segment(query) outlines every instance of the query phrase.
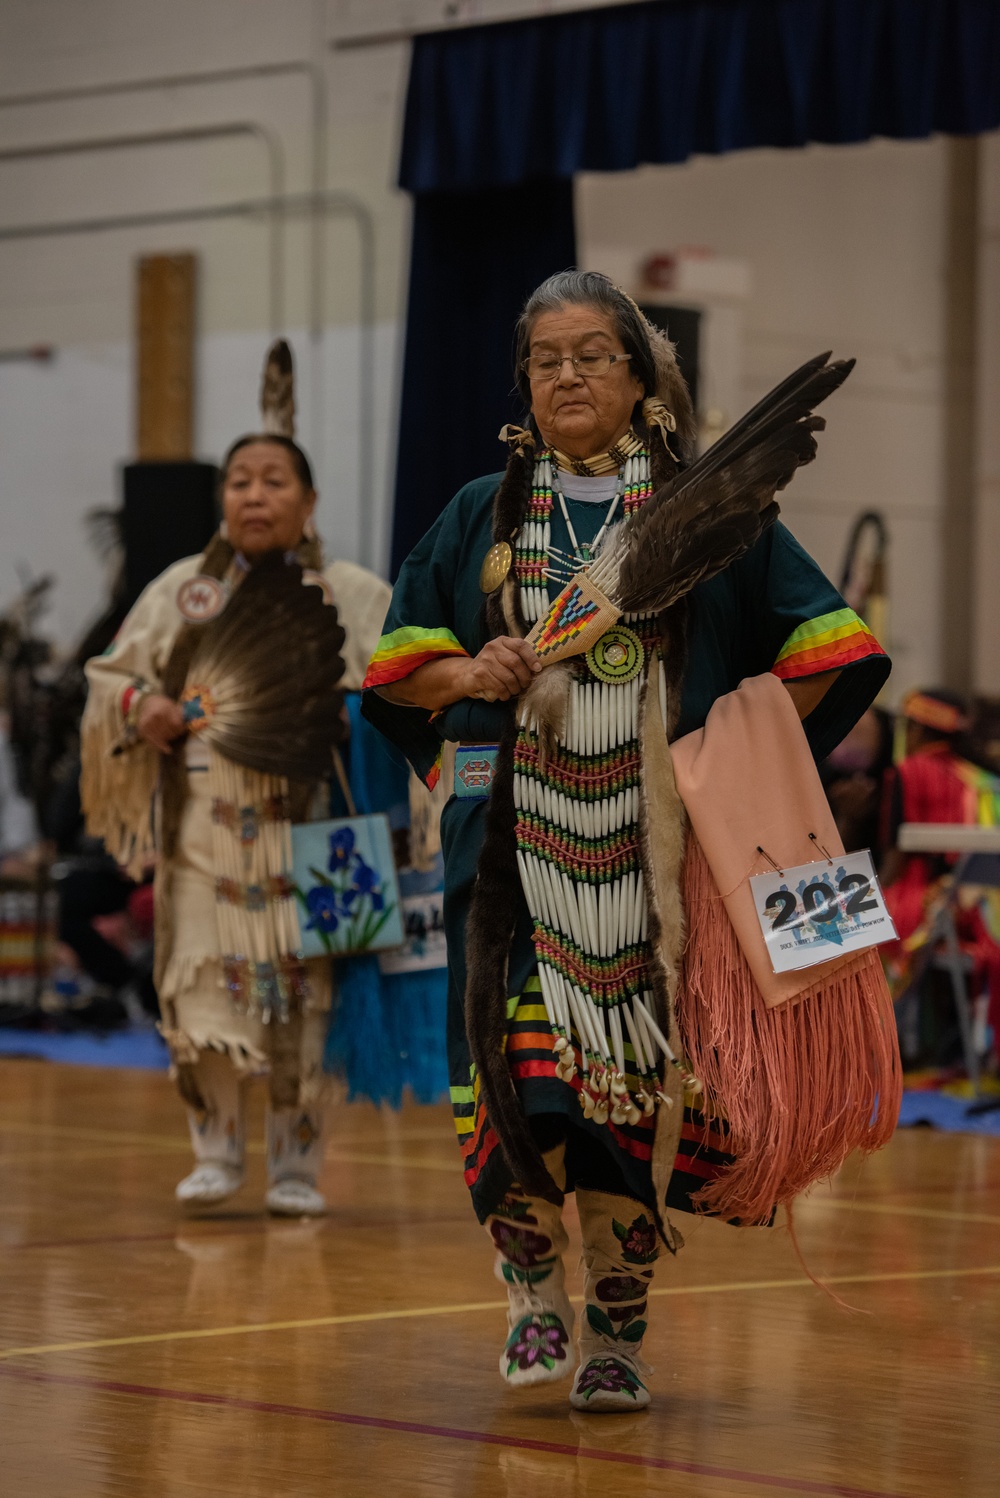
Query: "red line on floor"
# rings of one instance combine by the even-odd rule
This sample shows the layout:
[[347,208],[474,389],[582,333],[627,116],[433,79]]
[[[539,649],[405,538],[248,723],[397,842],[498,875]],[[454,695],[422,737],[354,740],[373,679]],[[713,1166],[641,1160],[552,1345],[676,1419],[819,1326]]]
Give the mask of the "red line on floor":
[[76,1375],[49,1373],[0,1365],[0,1376],[28,1382],[90,1388],[100,1392],[172,1401],[252,1413],[279,1415],[411,1435],[418,1435],[488,1446],[496,1446],[728,1480],[754,1486],[774,1488],[826,1498],[904,1498],[904,1495],[803,1479],[751,1472],[706,1464],[498,1434],[242,1398],[235,1396],[163,1388]]

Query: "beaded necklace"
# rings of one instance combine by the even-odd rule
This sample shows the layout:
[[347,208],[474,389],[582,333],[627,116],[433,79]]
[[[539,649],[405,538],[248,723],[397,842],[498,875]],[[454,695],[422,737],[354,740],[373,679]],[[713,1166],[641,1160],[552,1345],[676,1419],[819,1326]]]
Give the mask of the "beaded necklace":
[[571,520],[561,483],[556,482],[556,494],[572,548],[572,555],[550,545],[549,550],[550,557],[549,576],[561,584],[568,582],[573,574],[580,569],[589,567],[616,512],[623,490],[624,473],[619,473],[616,488],[603,522],[592,541],[581,545]]
[[[555,571],[550,554],[551,544],[551,517],[556,494],[551,451],[545,448],[537,457],[534,466],[531,498],[525,520],[518,534],[514,550],[514,570],[521,592],[522,610],[527,621],[532,622],[542,617],[550,605],[546,584]],[[620,490],[623,514],[626,518],[642,506],[651,495],[648,451],[643,447],[626,459],[620,469]]]

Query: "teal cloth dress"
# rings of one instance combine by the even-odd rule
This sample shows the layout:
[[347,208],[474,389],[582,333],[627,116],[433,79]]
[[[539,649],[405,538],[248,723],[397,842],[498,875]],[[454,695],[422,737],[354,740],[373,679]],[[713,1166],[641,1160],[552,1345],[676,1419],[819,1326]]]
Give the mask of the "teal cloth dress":
[[[743,558],[690,593],[687,652],[676,737],[701,727],[713,703],[745,679],[770,671],[789,681],[840,668],[841,674],[803,726],[817,759],[841,740],[876,696],[889,673],[890,663],[874,638],[787,529],[777,523]],[[464,699],[434,717],[423,709],[393,704],[378,694],[376,687],[400,679],[425,661],[462,652],[474,657],[488,640],[479,570],[492,541],[492,505],[502,475],[491,475],[468,484],[458,493],[404,564],[366,684],[362,711],[404,754],[429,785],[437,780],[443,741],[496,744],[509,720],[510,706]],[[478,1215],[484,1219],[508,1190],[512,1178],[480,1101],[464,1030],[465,930],[489,801],[451,797],[442,814],[442,840],[445,863],[445,922],[449,952],[448,1042],[451,1097],[469,1186]],[[645,1202],[651,1202],[651,1119],[639,1128],[613,1131],[584,1119],[572,1088],[555,1075],[550,1038],[538,1033],[540,1009],[532,920],[519,890],[519,912],[508,964],[508,1056],[519,1097],[527,1114],[562,1114],[567,1121],[570,1186],[573,1182],[573,1139],[583,1136],[607,1149],[619,1188]],[[665,1205],[689,1211],[691,1194],[729,1162],[721,1136],[707,1149],[700,1115],[687,1120]],[[567,499],[570,518],[581,545],[592,539],[604,519],[604,505]],[[564,520],[553,509],[551,546],[572,550]]]

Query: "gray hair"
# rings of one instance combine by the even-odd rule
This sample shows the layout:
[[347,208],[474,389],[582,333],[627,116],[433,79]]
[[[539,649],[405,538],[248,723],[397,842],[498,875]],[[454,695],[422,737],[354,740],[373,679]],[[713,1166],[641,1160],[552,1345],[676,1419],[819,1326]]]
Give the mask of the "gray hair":
[[657,370],[649,335],[649,326],[634,302],[602,272],[582,270],[567,270],[548,277],[527,299],[515,326],[515,376],[518,390],[529,410],[531,405],[530,387],[524,363],[529,354],[531,331],[539,315],[571,305],[591,305],[610,316],[626,352],[631,355],[631,369],[642,383],[646,397],[657,392]]

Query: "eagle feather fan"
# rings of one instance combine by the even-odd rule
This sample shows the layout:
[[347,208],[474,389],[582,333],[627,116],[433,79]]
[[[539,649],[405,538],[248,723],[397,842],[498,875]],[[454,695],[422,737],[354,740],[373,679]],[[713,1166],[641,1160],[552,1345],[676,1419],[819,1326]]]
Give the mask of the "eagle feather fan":
[[204,627],[189,666],[181,701],[189,727],[228,760],[258,771],[304,781],[320,778],[330,771],[332,747],[344,737],[340,681],[345,667],[340,652],[345,636],[333,605],[325,601],[323,588],[303,581],[303,568],[277,551],[259,560],[237,588],[223,612]]
[[[816,457],[816,434],[826,422],[812,410],[842,384],[854,366],[854,360],[830,362],[829,352],[809,360],[766,395],[705,453],[654,493],[643,508],[611,530],[583,585],[577,573],[527,638],[549,665],[585,649],[594,631],[612,626],[623,613],[662,613],[699,583],[713,577],[747,552],[778,516],[775,495],[789,484],[797,468]],[[557,636],[564,602],[582,585],[598,606],[588,632],[564,641]]]

